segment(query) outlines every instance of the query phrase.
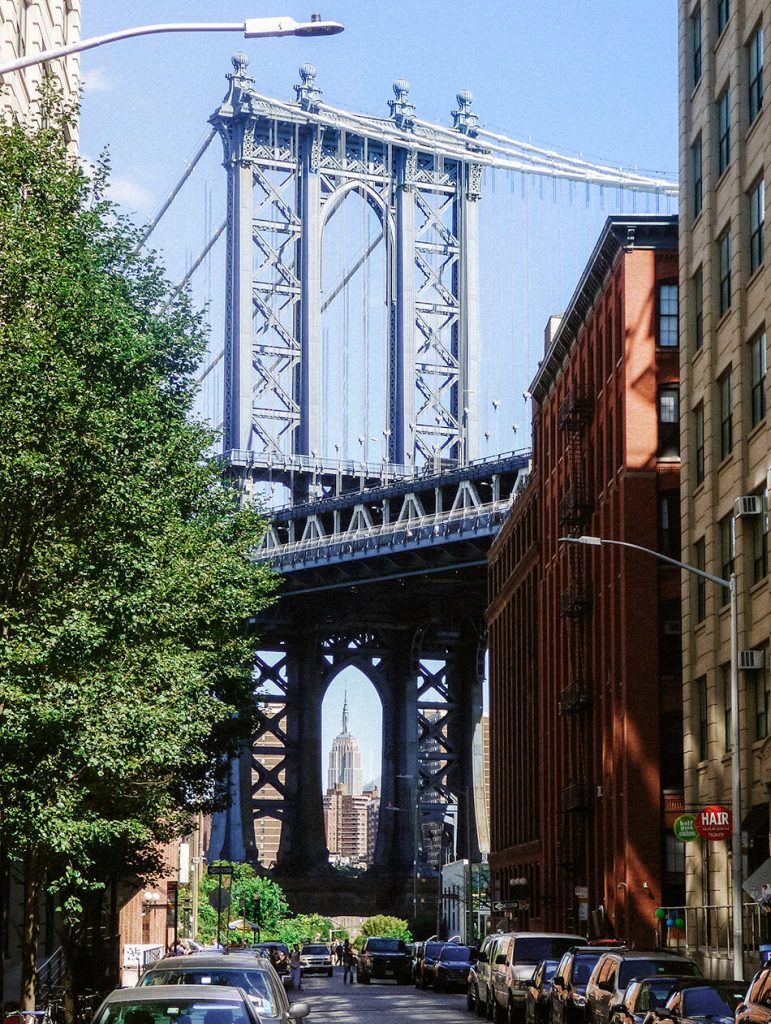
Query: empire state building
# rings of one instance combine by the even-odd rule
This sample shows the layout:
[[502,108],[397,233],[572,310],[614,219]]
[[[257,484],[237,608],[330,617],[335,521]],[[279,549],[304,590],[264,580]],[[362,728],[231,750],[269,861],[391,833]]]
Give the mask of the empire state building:
[[342,712],[342,731],[335,737],[329,756],[328,783],[327,787],[330,791],[339,786],[343,787],[343,793],[353,796],[362,794],[363,777],[359,747],[355,738],[348,730],[348,712],[346,695]]

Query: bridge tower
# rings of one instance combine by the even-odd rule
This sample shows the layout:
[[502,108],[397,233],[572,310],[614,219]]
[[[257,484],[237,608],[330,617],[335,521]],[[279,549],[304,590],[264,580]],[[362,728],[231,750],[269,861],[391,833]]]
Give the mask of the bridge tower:
[[[480,508],[475,481],[462,474],[478,455],[479,343],[477,211],[483,179],[471,94],[458,93],[453,132],[438,133],[418,119],[406,81],[396,81],[388,118],[342,112],[323,104],[313,65],[302,65],[294,103],[275,101],[256,93],[245,54],[235,55],[226,97],[210,120],[222,139],[228,189],[223,457],[247,488],[282,487],[291,508],[273,522],[294,543],[298,517],[303,538],[321,536],[325,514],[338,532],[346,516],[348,538],[374,516],[387,525],[397,491],[406,525],[431,503],[437,523],[452,509]],[[402,562],[365,559],[353,586],[342,554],[303,574],[303,565],[280,563],[289,581],[278,604],[257,626],[263,648],[256,659],[257,683],[267,695],[262,731],[234,774],[236,799],[228,815],[214,822],[213,854],[245,859],[256,858],[254,819],[277,819],[282,827],[277,869],[297,876],[328,864],[320,783],[321,703],[330,680],[348,665],[359,668],[373,683],[383,703],[382,805],[411,811],[408,820],[381,812],[374,867],[409,871],[428,858],[428,834],[448,804],[466,805],[457,815],[458,853],[479,855],[483,643],[484,551],[476,549],[472,580],[450,559],[433,569],[413,549],[407,528]],[[362,429],[351,414],[334,446],[324,426],[340,397],[325,390],[325,314],[366,265],[375,258],[382,269],[383,350],[367,381],[367,367],[349,387],[369,389],[379,414],[380,459],[369,458]],[[378,226],[334,280],[324,242],[334,218],[352,194],[359,199]],[[424,496],[404,497],[410,481],[436,474]],[[412,573],[435,573],[433,587],[410,588]],[[443,535],[436,524],[426,542],[436,552]],[[522,463],[503,469],[510,491]],[[342,341],[352,352],[361,338],[352,330]],[[500,480],[486,483],[500,500]]]

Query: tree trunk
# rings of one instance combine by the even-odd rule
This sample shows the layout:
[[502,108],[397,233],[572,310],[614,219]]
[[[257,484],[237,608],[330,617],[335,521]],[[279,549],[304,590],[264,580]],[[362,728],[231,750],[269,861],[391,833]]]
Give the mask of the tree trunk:
[[79,944],[71,928],[64,924],[61,935],[63,960],[62,982],[64,1019],[65,1024],[73,1024],[76,1016],[76,977],[75,966],[79,948]]
[[[9,880],[8,876],[9,866],[4,844],[0,837],[0,1007],[4,1005],[5,999],[4,946],[8,928],[8,904],[6,895],[9,888]],[[0,830],[3,825],[0,821]]]
[[22,932],[21,967],[21,1008],[31,1010],[36,1008],[36,975],[39,926],[39,904],[41,884],[41,860],[39,848],[35,845],[28,847],[25,866],[24,913]]

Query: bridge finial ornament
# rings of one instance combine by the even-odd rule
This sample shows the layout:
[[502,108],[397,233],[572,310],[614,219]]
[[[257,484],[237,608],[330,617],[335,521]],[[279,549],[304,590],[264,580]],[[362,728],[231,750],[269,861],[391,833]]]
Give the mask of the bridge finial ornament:
[[235,76],[240,77],[246,77],[246,70],[248,67],[250,62],[247,54],[241,51],[239,51],[232,56],[231,61]]
[[303,109],[313,111],[317,110],[322,96],[322,92],[316,85],[316,79],[317,69],[312,63],[306,63],[300,66],[299,71],[301,83],[294,86],[298,102]]
[[473,100],[473,94],[467,90],[462,90],[457,93],[456,97],[458,105],[458,109],[451,112],[454,120],[453,127],[464,134],[471,136],[476,136],[478,130],[477,123],[479,119],[477,114],[471,111],[471,107]]
[[398,126],[404,130],[412,130],[415,123],[415,105],[408,100],[410,88],[408,80],[398,79],[393,83],[394,100],[389,100],[388,104],[391,111],[391,116]]

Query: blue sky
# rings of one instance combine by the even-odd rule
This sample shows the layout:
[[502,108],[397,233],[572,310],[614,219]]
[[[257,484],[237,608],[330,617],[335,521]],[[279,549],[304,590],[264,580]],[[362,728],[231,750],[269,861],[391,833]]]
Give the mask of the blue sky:
[[[343,35],[319,39],[245,40],[237,33],[165,35],[119,42],[82,55],[85,88],[81,126],[81,149],[91,159],[108,146],[113,170],[114,195],[142,221],[154,214],[207,130],[207,119],[223,97],[232,54],[240,49],[249,54],[256,90],[285,99],[293,99],[299,64],[315,63],[325,102],[385,116],[395,78],[407,78],[419,117],[447,124],[459,89],[472,91],[475,109],[486,128],[562,151],[630,168],[671,173],[677,171],[677,6],[674,0],[525,0],[458,2],[450,0],[394,0],[389,4],[367,0],[271,0],[271,4],[249,0],[161,0],[83,0],[83,38],[130,26],[175,21],[242,21],[247,17],[288,14],[305,21],[313,10],[346,25]],[[520,197],[520,183],[487,180],[487,195],[498,195],[482,217],[495,267],[483,270],[483,300],[497,312],[487,353],[481,428],[498,451],[527,445],[529,411],[521,395],[537,366],[546,318],[566,304],[612,201],[584,208],[572,193],[551,209],[522,181],[520,206],[509,216],[501,204],[504,196]],[[380,760],[380,742],[371,723],[381,721],[374,690],[359,680],[348,680],[352,731],[361,739],[365,777]],[[189,260],[198,243],[179,219],[159,239],[171,266]],[[223,195],[216,152],[212,149],[211,182],[183,208],[183,220],[201,222],[194,230],[204,236],[202,195],[211,195],[214,207]],[[335,681],[325,706],[325,750],[339,728],[344,678]],[[217,267],[209,270],[209,292],[220,292]],[[516,249],[508,264],[497,254]]]

